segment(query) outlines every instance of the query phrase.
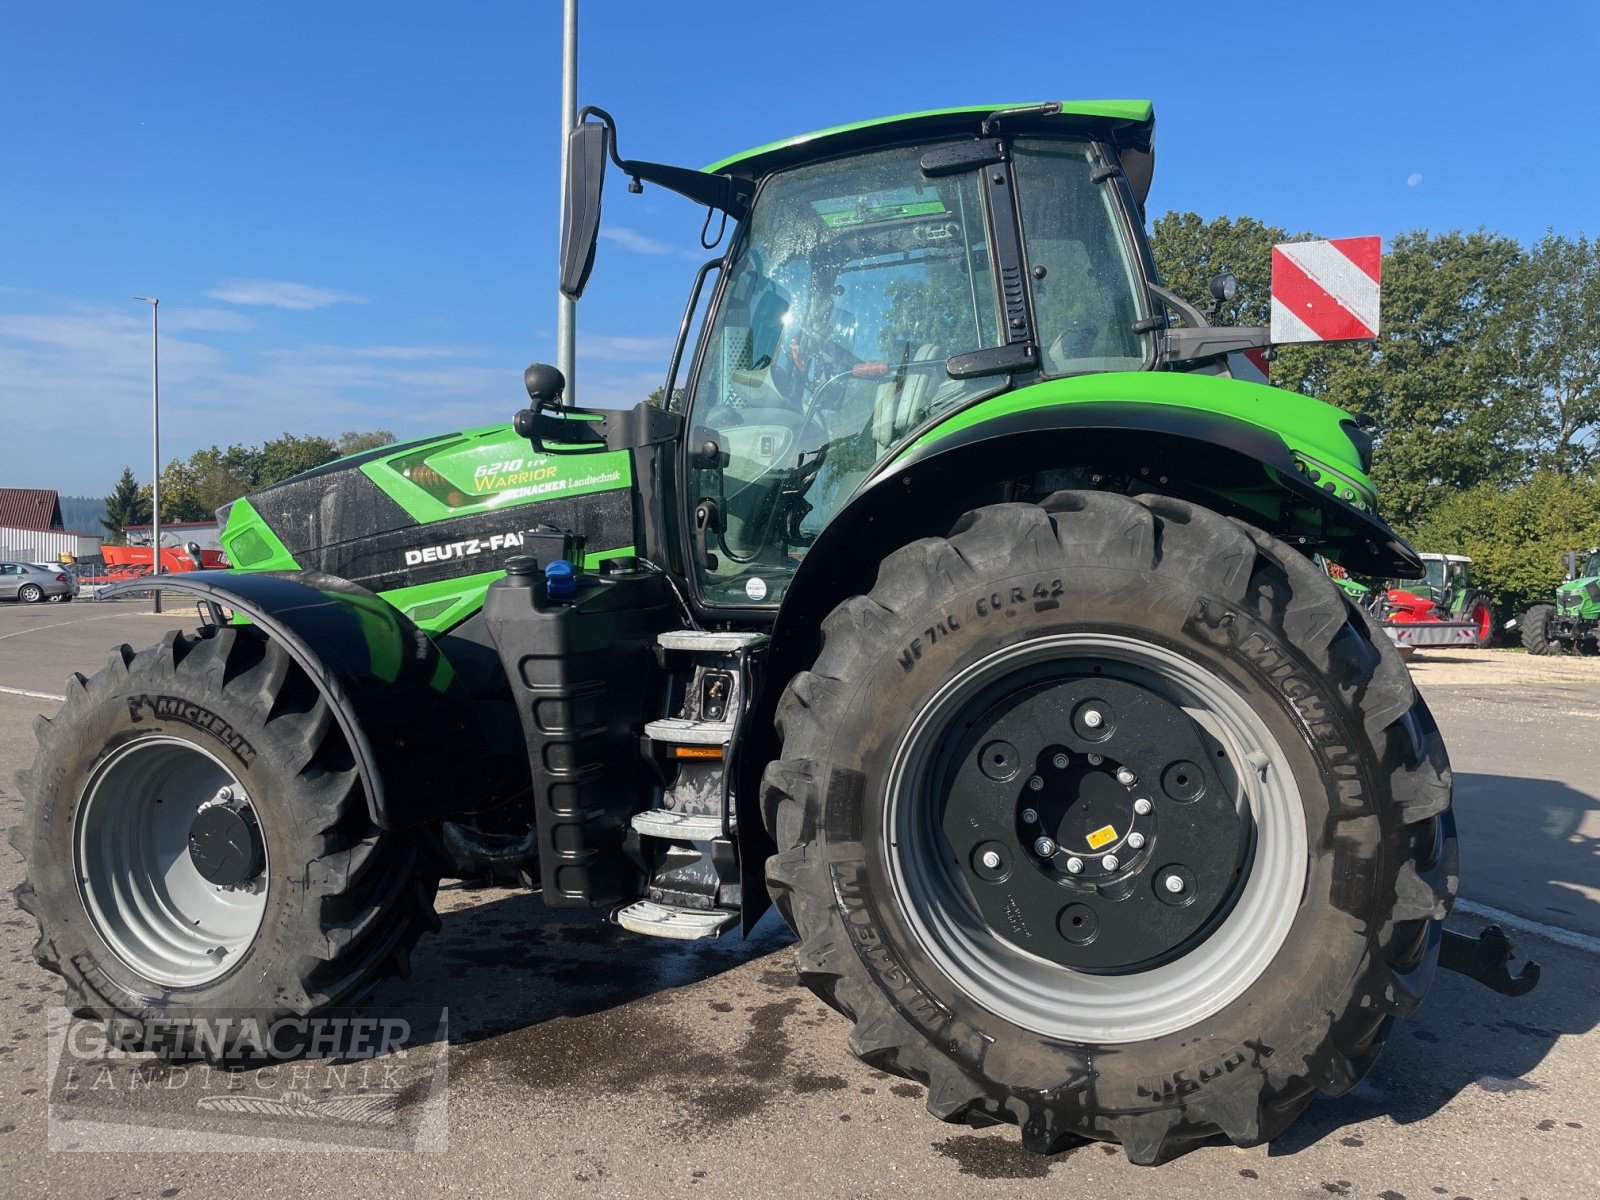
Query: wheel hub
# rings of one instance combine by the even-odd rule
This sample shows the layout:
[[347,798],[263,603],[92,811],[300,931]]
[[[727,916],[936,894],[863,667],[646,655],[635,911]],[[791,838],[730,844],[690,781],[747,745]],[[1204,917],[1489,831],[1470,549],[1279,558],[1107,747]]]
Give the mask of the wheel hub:
[[224,887],[235,887],[255,878],[264,866],[263,845],[254,812],[245,801],[232,799],[231,795],[205,803],[197,812],[189,830],[188,847],[191,860],[202,877],[209,882]]
[[1197,726],[1177,705],[1135,684],[1106,677],[1056,675],[1011,682],[1005,694],[993,696],[946,763],[943,827],[984,919],[997,936],[1034,955],[1082,970],[1109,972],[1142,969],[1181,953],[1224,915],[1237,889],[1249,846],[1248,830]]

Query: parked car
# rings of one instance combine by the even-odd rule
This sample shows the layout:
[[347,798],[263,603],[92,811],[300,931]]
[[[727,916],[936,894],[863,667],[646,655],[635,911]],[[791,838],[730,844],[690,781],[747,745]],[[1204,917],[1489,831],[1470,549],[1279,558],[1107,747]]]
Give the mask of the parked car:
[[21,562],[0,562],[0,599],[10,599],[31,603],[46,601],[70,601],[77,593],[78,585],[69,573],[59,566],[51,567]]
[[33,563],[27,564],[58,576],[64,576],[71,588],[70,592],[63,594],[50,594],[45,598],[51,603],[69,602],[81,595],[81,584],[77,566],[55,563]]

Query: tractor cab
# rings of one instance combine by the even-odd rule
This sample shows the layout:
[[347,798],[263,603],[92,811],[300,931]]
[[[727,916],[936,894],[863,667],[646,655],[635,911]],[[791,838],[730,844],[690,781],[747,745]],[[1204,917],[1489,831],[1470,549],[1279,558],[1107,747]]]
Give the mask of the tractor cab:
[[1154,340],[1139,327],[1149,314],[1139,242],[1132,237],[1113,147],[1067,131],[1057,134],[993,138],[975,155],[969,142],[929,134],[899,145],[778,170],[764,179],[733,247],[688,383],[686,413],[693,445],[716,444],[719,453],[695,458],[688,488],[695,503],[694,584],[708,605],[778,603],[795,568],[826,522],[880,462],[942,415],[1031,379],[1144,368],[1154,361]]

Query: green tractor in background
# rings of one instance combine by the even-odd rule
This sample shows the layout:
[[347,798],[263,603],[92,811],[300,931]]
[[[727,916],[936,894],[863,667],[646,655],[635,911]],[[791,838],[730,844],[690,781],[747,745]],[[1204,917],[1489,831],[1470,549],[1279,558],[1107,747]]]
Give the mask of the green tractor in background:
[[1600,653],[1600,550],[1592,549],[1584,553],[1569,551],[1563,557],[1566,580],[1557,589],[1554,603],[1534,605],[1520,620],[1523,647],[1530,653],[1540,655],[1557,655],[1568,652],[1590,655]]
[[1449,765],[1440,733],[1388,637],[1314,565],[1315,554],[1375,578],[1420,578],[1423,562],[1378,516],[1368,433],[1337,407],[1229,377],[1229,355],[1268,344],[1267,329],[1219,329],[1159,285],[1144,228],[1155,122],[1147,102],[954,108],[852,125],[776,143],[694,170],[620,158],[610,115],[588,108],[571,136],[561,285],[580,296],[594,262],[604,170],[683,194],[734,231],[695,274],[659,406],[600,413],[564,405],[561,373],[536,363],[514,422],[445,434],[343,459],[232,504],[222,539],[236,568],[139,581],[196,602],[200,623],[71,682],[62,713],[43,724],[16,841],[29,866],[18,900],[40,922],[37,961],[63,976],[78,1012],[181,1023],[223,1010],[290,1022],[358,1002],[408,963],[443,875],[488,871],[645,936],[693,940],[751,927],[773,900],[796,933],[799,976],[854,1026],[850,1047],[869,1064],[927,1085],[929,1111],[950,1122],[1016,1122],[1027,1147],[1049,1153],[1083,1138],[1119,1142],[1133,1161],[1153,1164],[1218,1135],[1244,1146],[1276,1136],[1313,1098],[1353,1088],[1443,964],[1511,993],[1533,984],[1442,924],[1459,885]]

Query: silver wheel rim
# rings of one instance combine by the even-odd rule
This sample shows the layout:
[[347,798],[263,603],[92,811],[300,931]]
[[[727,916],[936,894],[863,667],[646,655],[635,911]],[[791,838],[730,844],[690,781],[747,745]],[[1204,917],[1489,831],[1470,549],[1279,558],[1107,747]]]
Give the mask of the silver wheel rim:
[[20,589],[18,594],[20,599],[25,602],[32,603],[38,602],[43,596],[42,590],[37,585],[29,584]]
[[[1077,1042],[1117,1044],[1146,1040],[1187,1028],[1227,1007],[1256,981],[1278,953],[1293,923],[1307,873],[1307,835],[1299,791],[1281,746],[1239,692],[1193,660],[1164,647],[1122,636],[1084,633],[1041,638],[995,652],[947,683],[918,714],[897,751],[889,774],[884,828],[887,864],[892,889],[923,950],[962,991],[998,1017],[1042,1035]],[[1180,706],[1227,757],[1236,803],[1251,827],[1252,847],[1240,886],[1221,920],[1181,956],[1148,970],[1116,975],[1079,971],[1039,958],[999,938],[983,923],[937,826],[940,802],[929,775],[934,749],[972,698],[1004,675],[1043,663],[1093,671],[1141,685]]]
[[76,876],[83,905],[98,934],[121,962],[155,984],[190,987],[209,983],[232,971],[259,931],[266,910],[268,870],[263,870],[256,884],[227,889],[206,880],[189,854],[189,831],[199,809],[229,787],[236,798],[245,796],[239,781],[212,755],[181,739],[156,735],[141,738],[115,751],[97,767],[86,788],[77,818],[74,846]]

